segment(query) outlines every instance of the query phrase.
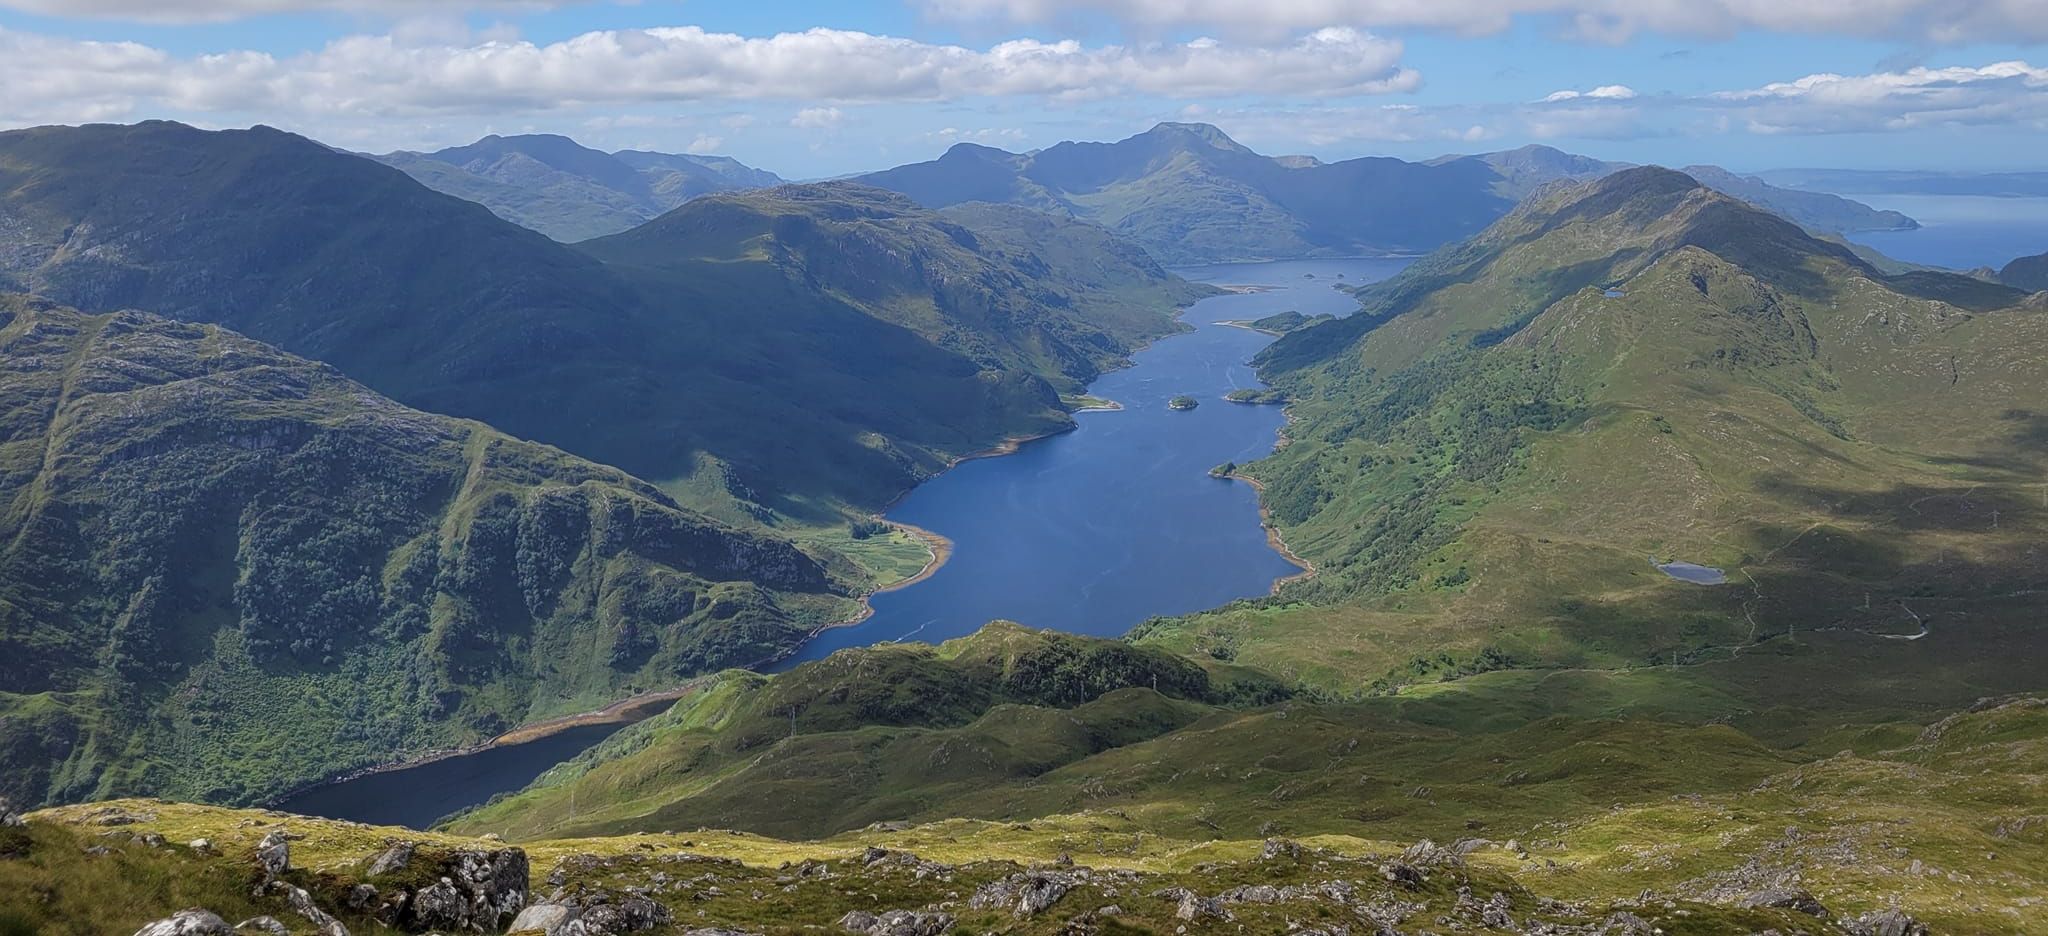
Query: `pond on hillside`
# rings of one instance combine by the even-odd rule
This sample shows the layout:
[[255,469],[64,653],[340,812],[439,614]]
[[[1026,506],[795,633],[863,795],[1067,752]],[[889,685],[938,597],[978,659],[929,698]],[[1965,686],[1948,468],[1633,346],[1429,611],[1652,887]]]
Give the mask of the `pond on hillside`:
[[[968,461],[913,491],[886,516],[944,535],[956,544],[951,559],[927,581],[873,598],[874,615],[862,624],[826,631],[776,668],[821,658],[838,649],[889,641],[936,642],[968,634],[994,618],[1091,635],[1116,636],[1152,616],[1188,613],[1267,593],[1276,580],[1301,571],[1272,548],[1261,523],[1256,492],[1248,484],[1209,477],[1208,470],[1226,461],[1248,462],[1271,452],[1284,421],[1280,407],[1225,402],[1230,390],[1263,387],[1247,362],[1273,337],[1219,322],[1255,320],[1279,313],[1348,315],[1357,301],[1337,287],[1377,281],[1398,272],[1409,260],[1385,258],[1210,265],[1175,271],[1194,281],[1260,289],[1198,301],[1183,316],[1195,331],[1165,338],[1134,356],[1134,366],[1103,375],[1088,393],[1121,403],[1123,410],[1081,413],[1072,432],[1025,444],[1014,455]],[[1170,410],[1168,402],[1183,393],[1199,401],[1194,409]]]

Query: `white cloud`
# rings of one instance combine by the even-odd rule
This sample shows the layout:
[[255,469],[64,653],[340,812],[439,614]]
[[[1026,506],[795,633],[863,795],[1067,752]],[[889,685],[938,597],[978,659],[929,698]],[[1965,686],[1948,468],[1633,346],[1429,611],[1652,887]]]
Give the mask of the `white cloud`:
[[946,127],[926,134],[927,139],[943,142],[969,142],[987,145],[1003,145],[1025,141],[1029,136],[1020,128],[989,128],[965,129],[954,127]]
[[1564,23],[1571,32],[1594,41],[1621,41],[1643,30],[1720,38],[1747,30],[1859,36],[1910,36],[1939,42],[2040,40],[2048,37],[2048,0],[1264,0],[1254,3],[1241,0],[920,0],[929,13],[949,19],[1047,23],[1088,15],[1107,15],[1137,28],[1221,29],[1234,34],[1275,35],[1336,23],[1373,28],[1433,28],[1468,33],[1499,33],[1519,18],[1544,18]]
[[844,115],[838,107],[810,107],[798,111],[789,122],[790,127],[802,129],[828,129],[838,126],[844,120]]
[[503,38],[464,44],[401,41],[390,36],[350,35],[307,53],[283,58],[249,50],[183,57],[141,44],[84,42],[0,29],[0,119],[109,117],[150,110],[367,117],[505,113],[707,100],[766,99],[828,102],[931,101],[978,97],[1090,98],[1126,94],[1187,98],[1236,95],[1356,95],[1409,91],[1420,85],[1420,75],[1400,65],[1402,44],[1350,29],[1322,29],[1280,46],[1236,45],[1205,39],[1176,44],[1086,46],[1074,41],[1011,40],[983,50],[825,28],[755,38],[674,27],[592,32],[544,45]]
[[428,16],[454,16],[480,10],[537,10],[570,5],[580,0],[0,0],[0,8],[53,17],[93,18],[172,23],[224,22],[262,16],[310,12],[375,13],[397,17]]
[[685,148],[686,153],[698,155],[709,155],[716,154],[722,147],[725,141],[722,137],[705,134],[699,134]]
[[1733,112],[1752,132],[1775,134],[1901,131],[1951,126],[1992,125],[2048,127],[2048,68],[2038,68],[2020,60],[1975,67],[1917,68],[1855,76],[1824,73],[1755,88],[1710,95],[1709,103]]
[[1627,100],[1636,97],[1637,93],[1627,86],[1618,84],[1597,87],[1589,91],[1582,92],[1568,89],[1556,91],[1542,98],[1540,103],[1554,103],[1584,99],[1597,100]]

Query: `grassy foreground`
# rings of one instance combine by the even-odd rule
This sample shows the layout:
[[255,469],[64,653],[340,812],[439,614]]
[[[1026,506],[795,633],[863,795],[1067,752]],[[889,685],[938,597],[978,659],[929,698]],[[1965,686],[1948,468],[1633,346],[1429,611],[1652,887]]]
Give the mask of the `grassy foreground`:
[[[1948,720],[1879,755],[1838,757],[1771,776],[1745,792],[1713,797],[1683,796],[1535,828],[1518,840],[1471,838],[1437,847],[1335,834],[1287,839],[1189,838],[1158,834],[1145,810],[1100,809],[1017,822],[953,820],[921,825],[879,825],[810,842],[701,830],[526,842],[536,903],[552,893],[646,895],[669,910],[665,933],[719,925],[759,933],[831,932],[847,913],[904,910],[947,917],[960,932],[1099,933],[1506,930],[1686,934],[1815,931],[1836,924],[1857,933],[1864,917],[1890,909],[1884,893],[1940,932],[2025,933],[2047,921],[2039,897],[2048,881],[2048,820],[2014,805],[2041,802],[2048,770],[2048,704],[2026,699]],[[298,932],[313,930],[278,899],[249,896],[262,876],[253,856],[262,837],[282,829],[291,840],[290,881],[349,927],[376,926],[346,906],[350,889],[366,881],[394,886],[365,868],[395,841],[415,841],[424,853],[505,847],[497,840],[149,800],[126,800],[45,810],[0,837],[0,933],[121,933],[185,907],[203,906],[231,920],[268,913]],[[1000,897],[1020,873],[1058,892],[1048,907],[1027,914]],[[1815,898],[1838,924],[1787,907],[1742,905],[1783,893]]]

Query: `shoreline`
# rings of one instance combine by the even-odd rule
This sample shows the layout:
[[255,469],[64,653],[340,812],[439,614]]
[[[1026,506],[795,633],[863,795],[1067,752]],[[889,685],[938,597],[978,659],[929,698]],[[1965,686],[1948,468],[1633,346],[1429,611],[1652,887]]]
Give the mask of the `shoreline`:
[[[535,742],[572,728],[610,724],[630,725],[660,714],[719,674],[705,673],[668,688],[637,693],[594,710],[549,718],[516,727],[475,744],[459,748],[432,750],[411,757],[350,771],[287,791],[263,804],[267,808],[318,789],[343,784],[377,774],[393,772],[480,753],[493,748]],[[917,488],[914,484],[873,516],[923,542],[931,556],[917,573],[855,597],[859,610],[852,618],[817,626],[786,650],[755,662],[721,668],[759,672],[791,657],[825,631],[862,624],[874,615],[872,596],[902,590],[929,580],[950,560],[956,544],[939,532],[888,518],[884,515]],[[1007,437],[988,448],[949,458],[942,473],[974,460],[1014,455],[1025,444],[1075,431],[1080,426],[1072,423],[1043,432]],[[1174,332],[1145,342],[1132,353],[1149,349],[1161,340],[1192,332],[1197,328],[1181,319],[1191,305],[1174,309],[1173,320],[1181,326]],[[1122,403],[1107,399],[1103,404],[1077,408],[1070,413],[1123,411]],[[1288,551],[1268,524],[1269,541],[1289,561],[1309,569]],[[1254,285],[1216,287],[1230,293],[1256,293],[1280,288]],[[1292,575],[1274,585],[1299,578]],[[1122,366],[1135,365],[1127,357]],[[1266,510],[1261,504],[1262,524]]]
[[1212,324],[1247,330],[1277,338],[1286,337],[1287,332],[1281,332],[1259,327],[1247,321],[1237,320],[1221,320]]
[[[1078,425],[1070,425],[1036,434],[1007,437],[991,447],[962,455],[952,457],[944,470],[949,471],[967,462],[980,459],[1001,457],[1014,454],[1025,444],[1065,434],[1076,430]],[[906,491],[884,511],[893,508],[903,497],[907,497],[910,491]]]
[[416,756],[357,769],[301,786],[268,800],[259,808],[276,809],[282,803],[302,795],[376,775],[416,768],[451,759],[479,754],[492,749],[536,742],[573,728],[613,724],[628,726],[661,714],[678,701],[696,691],[717,674],[705,674],[668,688],[637,693],[594,710],[549,718],[516,727],[478,743],[458,748],[428,750]]
[[1263,499],[1265,489],[1263,483],[1256,479],[1236,472],[1214,476],[1224,480],[1243,482],[1252,487],[1259,495],[1258,509],[1261,523],[1270,547],[1283,558],[1300,569],[1298,573],[1275,580],[1268,594],[1277,594],[1283,586],[1293,582],[1306,580],[1315,576],[1318,571],[1314,564],[1294,553],[1286,543],[1276,525],[1272,522],[1269,509]]

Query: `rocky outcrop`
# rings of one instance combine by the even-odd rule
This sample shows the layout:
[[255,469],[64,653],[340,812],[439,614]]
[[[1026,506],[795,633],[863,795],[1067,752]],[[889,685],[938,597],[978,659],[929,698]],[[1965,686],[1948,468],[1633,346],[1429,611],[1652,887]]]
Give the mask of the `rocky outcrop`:
[[1787,886],[1767,888],[1748,895],[1739,901],[1739,905],[1748,908],[1764,908],[1787,909],[1825,919],[1830,913],[1813,894],[1801,888]]
[[289,842],[283,830],[272,830],[261,839],[256,848],[255,857],[258,865],[265,875],[266,880],[274,879],[286,873],[290,867]]
[[862,911],[849,912],[838,921],[839,926],[848,932],[868,936],[939,936],[951,930],[956,921],[950,914],[932,911],[891,910],[878,915]]
[[1213,920],[1227,922],[1234,920],[1234,914],[1220,897],[1205,897],[1185,888],[1173,888],[1158,894],[1176,901],[1175,916],[1179,920],[1195,923]]
[[293,911],[313,925],[316,932],[323,936],[349,936],[349,931],[340,921],[320,908],[307,891],[281,881],[271,883],[271,889],[284,897],[286,903]]
[[408,841],[395,842],[372,860],[365,873],[372,877],[391,874],[404,870],[408,867],[417,847],[416,843]]
[[383,883],[376,893],[372,915],[386,925],[405,929],[494,930],[527,907],[529,864],[526,853],[520,848],[455,850],[436,855],[426,853],[412,842],[396,843],[369,861],[371,885]]
[[510,932],[538,931],[550,936],[614,936],[645,931],[672,924],[672,912],[664,905],[639,894],[618,896],[602,892],[591,892],[561,897],[527,907],[514,918],[508,928]]
[[234,930],[219,916],[207,910],[194,908],[180,911],[170,917],[149,923],[137,930],[134,936],[233,936]]
[[1073,874],[1035,871],[1014,874],[979,888],[969,899],[969,906],[978,909],[1009,909],[1015,917],[1029,917],[1044,911],[1060,901],[1078,881]]
[[1888,910],[1864,914],[1854,920],[1845,922],[1843,928],[1853,936],[1930,936],[1930,929],[1924,924],[1894,907]]
[[1300,861],[1305,852],[1304,847],[1298,843],[1287,839],[1269,838],[1264,841],[1259,857],[1261,861],[1284,860]]

